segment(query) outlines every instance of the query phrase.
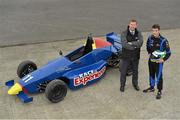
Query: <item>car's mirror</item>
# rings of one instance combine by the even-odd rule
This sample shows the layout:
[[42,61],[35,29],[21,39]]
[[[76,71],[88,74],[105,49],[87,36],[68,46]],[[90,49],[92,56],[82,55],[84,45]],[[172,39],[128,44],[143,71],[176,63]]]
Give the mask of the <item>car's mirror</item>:
[[61,49],[59,52],[59,56],[60,54],[62,57],[63,53]]

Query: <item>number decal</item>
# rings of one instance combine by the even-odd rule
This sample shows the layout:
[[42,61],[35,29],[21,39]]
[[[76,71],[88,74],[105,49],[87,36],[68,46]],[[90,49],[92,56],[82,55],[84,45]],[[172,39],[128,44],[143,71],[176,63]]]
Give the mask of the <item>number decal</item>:
[[32,77],[34,76],[28,75],[26,77],[21,80],[24,81],[26,83],[35,77]]

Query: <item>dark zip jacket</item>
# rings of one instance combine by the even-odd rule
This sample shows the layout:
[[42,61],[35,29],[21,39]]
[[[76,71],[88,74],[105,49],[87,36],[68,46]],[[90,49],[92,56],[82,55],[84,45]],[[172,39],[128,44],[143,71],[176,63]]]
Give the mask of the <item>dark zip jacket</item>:
[[135,30],[135,34],[133,35],[130,33],[129,28],[129,26],[126,31],[122,32],[121,34],[122,48],[123,46],[122,51],[122,58],[126,58],[139,59],[140,57],[140,49],[143,43],[143,37],[141,33],[141,32],[136,29]]

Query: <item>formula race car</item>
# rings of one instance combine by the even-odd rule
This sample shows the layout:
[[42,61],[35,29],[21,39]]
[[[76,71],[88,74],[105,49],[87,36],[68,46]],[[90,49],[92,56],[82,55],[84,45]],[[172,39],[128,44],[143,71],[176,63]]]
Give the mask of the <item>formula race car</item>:
[[80,47],[66,55],[58,58],[49,62],[45,65],[38,69],[34,62],[28,60],[23,62],[18,66],[17,73],[20,79],[19,81],[15,83],[14,80],[9,80],[5,85],[9,87],[8,94],[11,95],[15,95],[19,98],[25,103],[32,102],[33,98],[26,95],[28,94],[44,92],[46,96],[51,102],[56,103],[64,99],[67,93],[67,86],[71,89],[77,89],[91,84],[95,82],[103,77],[108,66],[114,67],[118,65],[120,61],[120,56],[122,49],[121,41],[120,40],[120,36],[114,33],[110,33],[106,35],[106,40],[99,38],[93,38],[90,34],[87,39],[86,44]]

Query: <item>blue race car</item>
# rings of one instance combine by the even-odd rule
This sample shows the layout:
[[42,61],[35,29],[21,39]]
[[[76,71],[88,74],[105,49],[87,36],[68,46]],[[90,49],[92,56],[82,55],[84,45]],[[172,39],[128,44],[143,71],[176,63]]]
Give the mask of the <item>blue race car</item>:
[[120,60],[119,56],[120,56],[122,49],[121,41],[120,40],[120,36],[114,33],[110,33],[106,35],[106,40],[98,38],[93,38],[90,36],[88,36],[86,44],[73,51],[66,55],[51,61],[47,64],[38,69],[37,68],[36,64],[31,61],[24,61],[18,66],[17,73],[20,79],[18,82],[14,83],[14,80],[9,80],[5,85],[9,87],[8,94],[11,95],[16,95],[25,103],[32,102],[33,98],[26,95],[28,94],[45,92],[46,96],[51,102],[56,103],[64,99],[67,93],[67,85],[71,89],[77,89],[91,84],[95,82],[103,77],[108,66],[117,66]]

